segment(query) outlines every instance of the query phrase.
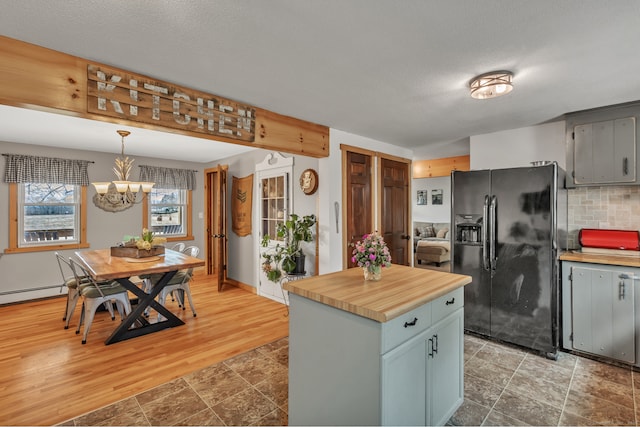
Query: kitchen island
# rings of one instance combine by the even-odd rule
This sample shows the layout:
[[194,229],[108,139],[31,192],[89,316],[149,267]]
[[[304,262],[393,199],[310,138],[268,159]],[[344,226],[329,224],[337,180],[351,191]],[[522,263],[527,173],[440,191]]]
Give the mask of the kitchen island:
[[289,365],[289,425],[427,425],[444,424],[463,401],[463,286],[471,282],[471,276],[393,265],[384,270],[381,281],[364,281],[362,269],[356,268],[286,283],[284,287],[289,293],[290,306]]

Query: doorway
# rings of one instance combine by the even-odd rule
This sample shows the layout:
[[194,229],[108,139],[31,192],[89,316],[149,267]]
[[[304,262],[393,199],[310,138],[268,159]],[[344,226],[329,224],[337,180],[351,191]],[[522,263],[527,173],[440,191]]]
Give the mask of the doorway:
[[[288,295],[282,288],[280,280],[270,280],[263,269],[263,253],[271,252],[281,242],[281,238],[277,236],[278,225],[286,221],[292,211],[292,201],[290,196],[293,192],[293,182],[291,178],[293,171],[293,157],[285,157],[275,151],[267,155],[264,160],[256,165],[254,196],[258,203],[254,212],[255,218],[253,223],[258,224],[258,235],[257,256],[258,261],[257,271],[258,295],[259,295],[287,305]],[[262,247],[262,242],[265,236],[269,236],[266,246]]]
[[411,244],[409,195],[410,191],[410,160],[356,147],[341,145],[343,170],[343,204],[344,208],[343,221],[343,236],[344,250],[343,265],[346,269],[356,266],[351,260],[352,246],[366,234],[377,231],[383,236],[392,256],[392,264],[410,265]]
[[220,292],[227,280],[227,195],[227,177],[228,165],[218,165],[216,168],[205,169],[205,206],[206,228],[206,243],[205,245],[206,275],[217,275],[218,292]]
[[380,157],[380,179],[381,183],[380,190],[381,195],[379,206],[381,211],[380,215],[381,233],[391,253],[392,263],[402,265],[409,265],[410,259],[410,241],[411,237],[409,221],[409,164],[405,161],[382,157]]
[[343,151],[344,172],[345,171],[343,194],[345,198],[343,204],[346,210],[343,216],[345,224],[343,228],[345,232],[343,238],[346,242],[345,258],[343,263],[348,269],[357,266],[351,260],[352,246],[366,234],[371,233],[373,229],[373,192],[372,169],[372,157],[370,153],[353,151]]

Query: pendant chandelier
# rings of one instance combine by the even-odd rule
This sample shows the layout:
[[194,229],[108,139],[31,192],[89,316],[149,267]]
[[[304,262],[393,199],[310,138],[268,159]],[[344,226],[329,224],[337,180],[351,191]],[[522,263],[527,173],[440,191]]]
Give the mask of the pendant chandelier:
[[[121,156],[115,159],[115,166],[113,170],[118,179],[110,182],[93,182],[92,184],[95,188],[97,193],[94,197],[94,204],[104,210],[114,212],[124,210],[130,208],[133,204],[140,203],[145,196],[151,191],[155,183],[151,182],[138,182],[129,180],[130,173],[133,165],[134,159],[130,158],[124,154],[124,140],[131,132],[124,130],[116,130],[121,137]],[[143,195],[141,201],[136,201],[138,193],[142,190]]]

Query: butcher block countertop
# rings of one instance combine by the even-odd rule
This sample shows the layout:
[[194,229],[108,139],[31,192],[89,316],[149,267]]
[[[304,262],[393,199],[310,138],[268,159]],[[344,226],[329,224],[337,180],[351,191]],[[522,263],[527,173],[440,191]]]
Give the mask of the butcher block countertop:
[[362,268],[355,268],[284,283],[284,289],[294,294],[358,315],[380,322],[386,322],[471,282],[470,276],[396,265],[382,269],[382,278],[378,281],[365,281]]
[[568,251],[561,254],[559,258],[562,261],[571,261],[588,263],[625,266],[632,267],[640,267],[640,254],[634,253],[630,255],[620,255],[593,253],[585,253],[578,251]]

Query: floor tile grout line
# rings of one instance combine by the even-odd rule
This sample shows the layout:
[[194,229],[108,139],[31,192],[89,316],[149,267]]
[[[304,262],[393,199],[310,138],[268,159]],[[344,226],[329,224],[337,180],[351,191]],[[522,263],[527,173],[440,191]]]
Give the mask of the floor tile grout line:
[[[288,416],[288,411],[286,411],[276,402],[271,399],[263,393],[253,384],[249,381],[239,372],[227,363],[230,360],[234,357],[220,362],[226,366],[230,370],[240,377],[251,389],[255,391],[261,395],[267,400],[273,404],[276,408],[284,412]],[[266,357],[277,363],[280,363],[277,359],[273,357],[268,354],[258,351],[258,352],[262,357]],[[236,396],[246,390],[246,389],[239,392],[224,399],[225,400],[229,399]],[[273,410],[263,416],[258,420],[263,419],[276,410]],[[216,413],[219,419],[224,422],[220,416]],[[258,347],[253,350],[257,350],[263,346]],[[215,413],[212,407],[211,410]]]
[[[192,374],[189,374],[182,377],[181,377],[200,399],[204,402],[208,409],[210,409],[221,422],[226,426],[227,426],[226,422],[220,416],[212,407],[200,394],[187,379],[186,377]],[[218,363],[223,363],[224,361],[220,362]],[[180,420],[183,421],[185,420]]]
[[636,372],[632,369],[631,370],[631,380],[632,395],[634,407],[634,418],[635,424],[637,427],[638,423],[637,412],[637,408],[635,392],[635,376]]
[[[517,371],[520,367],[524,361],[526,357],[526,353],[525,355],[520,362],[512,374],[502,390],[500,394],[496,400],[491,407],[489,412],[488,413],[484,418],[481,424],[481,426],[485,422],[489,415],[493,412],[495,407],[502,396],[511,382]],[[514,417],[510,417],[516,419],[518,420],[518,419]],[[527,424],[529,423],[524,423]]]
[[566,410],[566,406],[571,389],[571,388],[577,368],[578,363],[578,359],[576,357],[572,371],[571,377],[568,386],[565,396],[565,398],[562,406],[561,411],[560,417],[558,421],[558,426],[560,426],[560,423],[564,414]]
[[148,424],[150,426],[152,425],[149,419],[149,418],[144,410],[137,397],[139,395],[137,394],[133,396],[133,397],[141,412],[145,420]]
[[[255,385],[251,383],[239,372],[234,369],[230,366],[225,364],[225,365],[239,376],[253,389],[261,395],[270,402],[274,404],[276,408],[280,409],[282,411],[288,415],[288,410],[284,410],[279,404],[271,399],[266,395],[259,390]],[[280,362],[274,357],[268,354],[257,351],[264,357],[266,357],[279,364]],[[270,413],[260,418],[262,419],[270,414]],[[262,380],[258,384],[263,382],[266,380]],[[288,365],[287,368],[288,371]]]

